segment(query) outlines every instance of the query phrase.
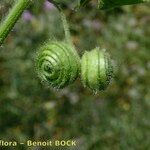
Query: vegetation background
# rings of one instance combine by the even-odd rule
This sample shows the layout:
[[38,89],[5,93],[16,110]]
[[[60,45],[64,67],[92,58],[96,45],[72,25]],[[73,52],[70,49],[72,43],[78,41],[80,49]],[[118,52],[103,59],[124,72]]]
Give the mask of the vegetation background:
[[[75,83],[64,89],[57,91],[43,85],[36,75],[35,70],[34,58],[40,45],[45,41],[49,39],[54,39],[62,40],[64,36],[62,25],[59,14],[52,4],[42,0],[38,0],[30,9],[26,10],[5,42],[0,49],[0,139],[23,141],[30,139],[39,140],[49,139],[52,140],[58,139],[69,140],[67,139],[77,140],[77,147],[59,148],[55,147],[46,149],[91,150],[148,150],[150,146],[150,78],[150,9],[149,5],[145,4],[121,7],[106,11],[101,11],[96,8],[96,2],[94,1],[84,8],[75,12],[71,10],[74,6],[76,1],[61,0],[64,6],[65,12],[70,24],[72,39],[80,55],[86,50],[90,50],[97,46],[101,46],[101,48],[106,48],[114,60],[115,72],[115,77],[108,89],[99,93],[95,94],[83,87],[79,78]],[[6,16],[14,1],[6,0],[0,0],[0,15],[1,21]],[[21,145],[17,150],[26,150],[30,148]],[[44,148],[32,148],[40,150]]]

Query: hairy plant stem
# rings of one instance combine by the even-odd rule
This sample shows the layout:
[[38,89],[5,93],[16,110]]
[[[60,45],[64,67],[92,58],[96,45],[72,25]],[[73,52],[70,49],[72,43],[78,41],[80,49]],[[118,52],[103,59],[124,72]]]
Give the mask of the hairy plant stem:
[[60,13],[61,19],[62,21],[65,34],[65,38],[67,43],[70,44],[73,48],[74,46],[71,39],[70,31],[66,16],[63,12],[63,11],[60,5],[58,4],[60,3],[58,3],[53,0],[47,0],[54,5],[58,10]]
[[12,29],[19,18],[22,14],[23,12],[31,2],[31,0],[17,0],[12,8],[2,23],[1,22],[0,29],[0,46],[1,46],[5,39],[8,35],[9,33]]
[[69,27],[65,14],[61,11],[60,10],[61,19],[62,21],[65,34],[65,38],[67,43],[71,45],[73,48],[74,46],[71,39],[70,31]]

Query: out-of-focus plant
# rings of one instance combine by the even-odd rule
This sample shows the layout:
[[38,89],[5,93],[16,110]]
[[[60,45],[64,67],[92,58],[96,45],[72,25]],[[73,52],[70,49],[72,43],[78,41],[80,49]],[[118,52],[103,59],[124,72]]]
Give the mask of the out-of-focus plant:
[[[16,1],[12,9],[9,13],[5,20],[3,22],[0,27],[0,45],[2,44],[4,40],[12,29],[17,21],[20,17],[23,12],[27,7],[30,3],[31,5],[32,0],[20,0]],[[103,9],[108,8],[106,9],[113,7],[125,5],[136,4],[138,3],[149,2],[149,0],[129,0],[131,1],[126,0],[120,1],[121,0],[115,1],[111,1],[111,2],[107,0],[99,0],[98,2],[99,7]],[[92,0],[80,0],[79,5],[81,7],[86,5]],[[52,3],[57,7],[59,4],[60,6],[60,1],[54,0],[47,0]]]
[[[72,139],[77,141],[77,147],[71,147],[67,148],[59,147],[48,147],[47,149],[51,150],[60,149],[64,150],[68,149],[71,150],[78,149],[82,150],[117,149],[140,149],[142,150],[149,149],[150,145],[149,129],[150,125],[149,117],[150,115],[150,87],[150,72],[149,51],[150,47],[149,40],[150,31],[148,26],[149,22],[149,16],[150,10],[147,4],[119,7],[105,11],[97,11],[94,7],[98,4],[94,0],[76,14],[70,9],[65,9],[65,13],[69,20],[71,33],[73,42],[81,56],[86,49],[88,51],[97,45],[107,49],[109,53],[113,56],[114,62],[114,66],[118,66],[114,80],[107,90],[95,95],[88,90],[82,87],[81,83],[77,80],[75,84],[58,91],[42,85],[33,70],[34,66],[34,59],[36,51],[49,37],[54,37],[60,40],[64,39],[63,29],[61,25],[61,20],[58,11],[47,1],[39,1],[25,11],[4,44],[0,49],[0,137],[11,141],[15,139],[17,142],[33,139],[38,141],[46,139],[54,140],[57,139]],[[7,11],[12,5],[12,1],[0,0],[0,7],[1,17],[5,16]],[[72,8],[72,4],[67,0],[60,0],[65,8]],[[35,148],[29,148],[24,145],[14,148],[18,150],[36,149]],[[37,149],[44,149],[38,146]]]
[[[69,63],[69,59],[68,59],[68,63],[70,64],[69,68],[73,68],[68,71],[65,71],[68,65],[67,64],[67,60],[64,64],[63,61],[57,60],[59,59],[58,55],[54,60],[50,60],[57,55],[53,56],[53,49],[53,45],[57,44],[53,44],[49,47],[47,43],[46,51],[48,49],[50,50],[46,52],[43,51],[41,54],[42,56],[37,57],[37,62],[39,62],[37,66],[40,76],[44,81],[48,81],[52,86],[59,88],[69,84],[70,83],[76,78],[77,78],[77,73],[72,70],[81,70],[76,67],[80,66],[81,65],[74,65],[78,63],[73,63],[76,61],[73,61]],[[82,75],[82,77],[84,73],[84,78],[81,78],[85,80],[84,84],[93,89],[98,90],[106,88],[106,86],[109,83],[112,76],[112,64],[107,62],[105,58],[98,56],[98,58],[96,62],[95,58],[87,60],[88,56],[85,60],[80,62],[85,64],[85,65],[82,65]],[[16,2],[6,18],[3,22],[0,27],[0,43],[1,45],[23,12],[32,1],[30,0],[18,0],[20,1],[16,1]],[[100,8],[109,8],[122,5],[129,4],[139,3],[145,1],[137,0],[130,1],[124,0],[126,1],[117,1],[113,2],[105,1],[99,1]],[[97,71],[93,69],[93,74],[97,75],[98,76],[93,76],[95,75],[89,77],[89,75],[88,71],[83,71],[84,70],[90,70],[89,65],[86,65],[86,64],[90,64],[88,63],[92,63],[94,68],[94,65],[98,65]],[[60,3],[55,1],[56,0],[49,0],[49,2],[51,2],[59,9],[57,10],[62,10],[62,6],[60,6]],[[81,0],[79,4],[79,6],[84,6],[90,2],[90,0]],[[66,54],[63,56],[67,56],[69,58],[69,50],[72,51],[72,47],[67,48],[63,46],[59,49],[67,49]],[[67,41],[71,41],[69,36],[67,36],[69,34],[66,34],[66,36]],[[66,27],[65,25],[64,27],[65,31],[68,31],[64,33],[68,33],[69,33],[69,29],[65,29]],[[55,64],[50,64],[55,60]],[[60,72],[61,76],[56,74]],[[96,53],[98,55],[102,53]],[[45,60],[43,56],[43,54],[45,56]],[[69,77],[69,73],[71,76],[73,77]],[[92,86],[93,83],[95,85],[93,86]],[[104,88],[99,88],[99,87],[103,87]],[[91,57],[95,57],[93,56],[91,55]],[[97,85],[95,88],[94,87],[96,85]],[[86,67],[86,69],[83,68]],[[27,18],[27,13],[26,16]],[[75,48],[74,51],[75,53]],[[63,71],[58,71],[61,70]],[[73,72],[74,74],[71,73]]]

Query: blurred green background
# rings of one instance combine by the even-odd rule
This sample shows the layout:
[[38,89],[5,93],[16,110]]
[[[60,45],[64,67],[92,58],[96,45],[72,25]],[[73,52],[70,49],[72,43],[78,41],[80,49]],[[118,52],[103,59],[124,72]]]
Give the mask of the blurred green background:
[[[50,4],[47,1],[39,0],[27,10],[26,10],[5,42],[0,49],[0,139],[14,140],[19,141],[25,141],[29,139],[40,140],[48,139],[52,140],[59,139],[68,140],[72,139],[77,141],[77,147],[60,147],[46,148],[50,150],[60,149],[79,150],[148,150],[150,147],[150,8],[148,4],[121,7],[106,11],[101,11],[96,8],[96,2],[94,1],[86,7],[76,12],[72,10],[76,2],[72,1],[62,0],[65,12],[69,21],[73,41],[81,57],[85,50],[90,50],[98,46],[105,48],[112,55],[115,71],[115,76],[111,84],[107,90],[94,94],[90,90],[83,88],[79,78],[75,83],[64,89],[57,91],[41,83],[35,72],[35,65],[34,60],[39,46],[43,44],[46,40],[53,39],[63,40],[64,36],[63,29],[58,11]],[[13,1],[0,0],[0,14],[1,22],[7,14],[12,5]],[[32,149],[21,145],[17,150],[23,150]],[[37,147],[33,149],[39,150],[44,148]]]

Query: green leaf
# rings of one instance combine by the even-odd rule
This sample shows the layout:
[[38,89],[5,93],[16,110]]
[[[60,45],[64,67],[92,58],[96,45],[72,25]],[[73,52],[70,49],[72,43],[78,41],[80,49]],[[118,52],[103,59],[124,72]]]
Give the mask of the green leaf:
[[101,9],[109,9],[117,6],[130,5],[142,3],[146,2],[150,2],[150,0],[98,0],[100,10]]

